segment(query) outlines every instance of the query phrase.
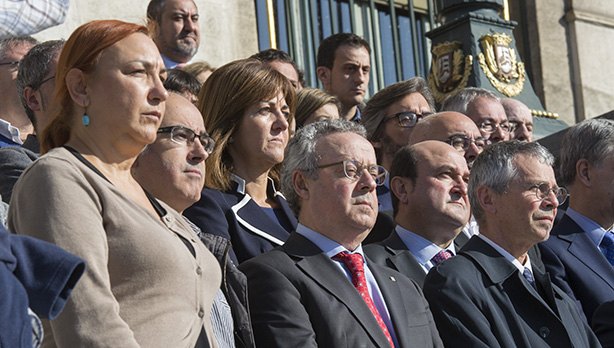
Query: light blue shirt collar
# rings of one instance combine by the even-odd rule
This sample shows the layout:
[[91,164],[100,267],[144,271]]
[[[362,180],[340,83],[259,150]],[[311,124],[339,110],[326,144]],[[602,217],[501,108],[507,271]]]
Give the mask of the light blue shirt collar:
[[527,258],[525,264],[523,265],[515,258],[511,254],[491,240],[482,234],[479,234],[478,237],[481,238],[509,261],[519,270],[522,275],[525,267],[529,269],[533,274],[533,272],[530,259],[527,253]]
[[574,222],[580,226],[580,227],[587,235],[596,246],[599,247],[601,243],[606,232],[604,228],[595,222],[572,209],[568,208],[566,211],[566,213]]
[[[163,60],[164,64],[167,69],[173,69],[173,68],[182,63],[176,62],[174,61],[164,55],[165,54],[160,53],[161,56]],[[186,65],[191,63],[193,61],[191,60],[185,63]]]
[[0,118],[0,134],[1,134],[7,138],[12,140],[14,142],[21,145],[23,143],[20,138],[20,132],[18,128],[11,125],[10,122],[4,120]]
[[[431,259],[438,253],[444,249],[441,248],[430,241],[398,225],[397,224],[395,230],[408,249],[414,256],[425,272],[427,273],[434,265]],[[445,250],[448,250],[456,256],[456,252],[453,241]]]

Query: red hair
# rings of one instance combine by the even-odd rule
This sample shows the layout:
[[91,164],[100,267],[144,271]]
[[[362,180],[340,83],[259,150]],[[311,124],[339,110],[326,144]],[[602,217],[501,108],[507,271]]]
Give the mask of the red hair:
[[51,149],[65,144],[69,139],[74,103],[71,97],[66,84],[66,76],[71,69],[75,68],[87,73],[92,72],[95,68],[102,51],[132,34],[141,33],[148,35],[148,29],[144,26],[116,20],[97,20],[82,25],[74,31],[66,42],[59,57],[56,74],[56,84],[54,96],[50,110],[53,110],[50,121],[40,135],[41,154],[45,153]]

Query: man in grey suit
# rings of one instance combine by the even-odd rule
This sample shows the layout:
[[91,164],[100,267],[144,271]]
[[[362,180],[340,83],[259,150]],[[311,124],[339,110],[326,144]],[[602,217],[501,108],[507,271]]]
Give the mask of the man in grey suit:
[[364,257],[361,244],[375,222],[377,210],[376,186],[385,182],[387,172],[377,164],[373,147],[367,140],[364,128],[356,123],[340,120],[313,123],[301,129],[288,144],[282,172],[282,188],[290,205],[298,215],[299,225],[284,245],[243,263],[239,268],[247,275],[251,316],[257,346],[270,347],[443,347],[427,303],[418,285],[394,270],[381,267]]
[[455,255],[457,250],[468,240],[467,235],[459,234],[470,218],[470,208],[467,193],[467,184],[469,173],[466,162],[461,153],[448,144],[438,141],[427,141],[404,147],[396,154],[392,163],[390,185],[393,193],[392,198],[395,220],[397,224],[394,232],[385,241],[365,246],[365,251],[372,260],[380,265],[392,268],[407,276],[422,286],[427,273],[436,264]]
[[514,141],[495,144],[485,149],[474,163],[469,179],[469,196],[473,213],[480,226],[480,234],[472,237],[455,257],[441,263],[431,270],[425,279],[424,290],[443,340],[447,346],[456,346],[461,342],[464,347],[601,347],[572,300],[559,288],[551,283],[548,275],[538,268],[531,265],[532,260],[527,252],[535,244],[548,238],[558,206],[567,198],[567,192],[557,185],[552,167],[553,157],[547,150],[537,143]]
[[549,239],[539,245],[542,251],[542,257],[548,271],[552,276],[553,282],[563,289],[571,298],[576,300],[579,307],[584,313],[590,325],[594,312],[603,302],[614,301],[614,236],[612,229],[614,222],[614,121],[606,119],[591,119],[579,123],[569,129],[561,142],[561,176],[563,184],[570,188],[570,198],[569,207],[559,223],[555,226]]
[[49,110],[55,87],[55,73],[60,52],[64,44],[64,40],[54,40],[35,45],[23,58],[19,66],[17,81],[17,89],[26,115],[34,127],[35,134],[29,134],[22,146],[8,146],[0,149],[0,194],[6,203],[10,202],[14,185],[22,173],[32,162],[38,158],[40,147],[36,132],[43,130],[49,118]]

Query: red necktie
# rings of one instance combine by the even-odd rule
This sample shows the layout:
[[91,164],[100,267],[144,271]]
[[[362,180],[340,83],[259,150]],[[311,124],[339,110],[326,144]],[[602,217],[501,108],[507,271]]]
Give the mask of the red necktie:
[[450,251],[446,250],[442,250],[438,252],[431,260],[435,265],[441,262],[454,256]]
[[395,347],[392,339],[387,327],[382,319],[380,314],[375,306],[369,293],[366,278],[364,274],[363,259],[362,255],[357,253],[356,254],[352,254],[345,252],[341,252],[331,258],[335,260],[342,261],[350,271],[352,276],[352,282],[355,287],[371,311],[386,336],[388,341],[392,347]]

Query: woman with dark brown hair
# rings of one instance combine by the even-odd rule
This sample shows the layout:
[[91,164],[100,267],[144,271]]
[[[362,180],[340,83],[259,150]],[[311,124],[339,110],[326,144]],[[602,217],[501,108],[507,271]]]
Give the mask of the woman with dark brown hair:
[[290,82],[280,73],[258,60],[247,59],[232,62],[217,69],[205,83],[199,95],[199,109],[203,115],[205,127],[217,144],[206,162],[206,178],[201,200],[183,213],[204,231],[225,237],[233,243],[230,255],[235,263],[239,263],[282,244],[298,223],[278,189],[279,169],[289,137],[289,123],[293,118],[296,102],[296,95]]
[[59,318],[45,323],[44,347],[184,347],[217,346],[212,332],[209,314],[214,297],[220,285],[221,273],[218,263],[179,214],[144,191],[131,175],[130,169],[138,154],[156,138],[168,95],[163,86],[165,71],[159,52],[143,26],[112,20],[90,22],[79,27],[65,43],[58,64],[52,119],[42,133],[41,147],[44,155],[25,171],[16,185],[9,212],[9,227],[15,233],[29,235],[53,243],[87,260],[87,269]]

